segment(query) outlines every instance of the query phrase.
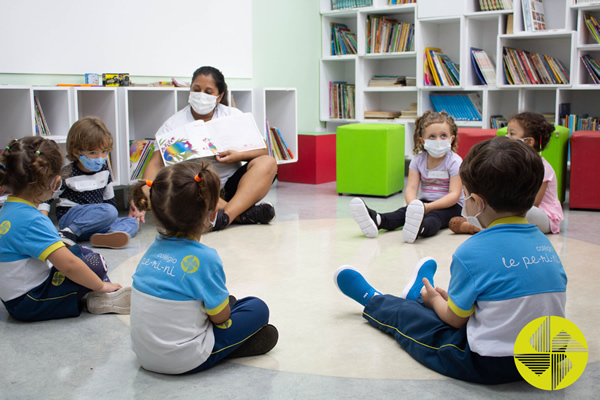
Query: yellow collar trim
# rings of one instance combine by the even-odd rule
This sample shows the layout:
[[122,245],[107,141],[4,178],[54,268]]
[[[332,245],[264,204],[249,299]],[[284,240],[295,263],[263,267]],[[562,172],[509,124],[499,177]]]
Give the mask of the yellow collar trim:
[[35,208],[37,208],[35,205],[28,201],[24,199],[12,196],[8,196],[6,201],[9,202],[23,203],[31,206]]
[[508,224],[526,224],[530,223],[523,217],[517,216],[511,216],[509,217],[504,217],[493,221],[488,227],[489,228],[497,225]]

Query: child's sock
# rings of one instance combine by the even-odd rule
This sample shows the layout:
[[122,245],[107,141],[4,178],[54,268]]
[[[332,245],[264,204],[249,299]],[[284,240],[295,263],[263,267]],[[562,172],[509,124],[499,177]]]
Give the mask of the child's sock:
[[430,284],[434,287],[434,276],[437,269],[437,264],[435,260],[429,256],[420,260],[413,271],[413,273],[410,280],[401,293],[400,297],[409,300],[416,300],[419,296],[424,285],[422,281],[423,278],[427,278]]
[[381,223],[381,216],[373,210],[369,209],[363,201],[359,198],[353,198],[350,203],[350,211],[353,218],[358,225],[365,236],[372,238],[376,237],[378,234],[378,228]]
[[373,288],[358,271],[351,266],[347,265],[343,265],[336,270],[334,274],[334,281],[337,287],[346,295],[366,307],[367,302],[375,295],[381,295],[382,293]]

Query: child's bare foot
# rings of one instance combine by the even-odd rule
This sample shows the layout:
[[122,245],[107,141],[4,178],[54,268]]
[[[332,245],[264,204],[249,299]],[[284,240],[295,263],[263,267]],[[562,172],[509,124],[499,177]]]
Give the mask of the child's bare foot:
[[478,227],[469,223],[466,218],[462,217],[453,217],[449,222],[449,227],[451,231],[457,234],[474,234],[481,231],[481,228]]

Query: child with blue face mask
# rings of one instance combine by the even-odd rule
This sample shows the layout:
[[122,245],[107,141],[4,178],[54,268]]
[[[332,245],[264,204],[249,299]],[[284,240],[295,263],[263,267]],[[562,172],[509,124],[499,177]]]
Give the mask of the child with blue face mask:
[[90,240],[95,247],[121,248],[127,245],[129,241],[138,231],[137,219],[128,217],[122,218],[118,217],[111,173],[107,160],[113,145],[112,135],[99,117],[84,117],[73,124],[67,136],[67,159],[73,161],[62,169],[63,183],[50,201],[41,204],[38,208],[47,215],[54,199],[58,199],[56,207],[56,217],[58,221],[60,235],[66,245],[71,246],[80,241]]
[[455,152],[456,148],[457,127],[452,117],[445,112],[436,112],[428,111],[415,121],[414,146],[413,151],[415,155],[409,166],[408,180],[405,190],[405,200],[407,205],[392,212],[380,213],[368,208],[360,198],[354,198],[350,203],[350,212],[366,237],[376,237],[380,229],[392,230],[402,227],[404,242],[412,243],[419,237],[427,237],[435,235],[442,228],[447,228],[450,220],[456,216],[460,216],[464,200],[459,170],[462,160]]

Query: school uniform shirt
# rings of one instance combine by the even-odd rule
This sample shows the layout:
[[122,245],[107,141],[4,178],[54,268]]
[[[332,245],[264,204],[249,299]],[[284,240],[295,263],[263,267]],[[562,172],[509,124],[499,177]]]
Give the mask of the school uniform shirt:
[[0,211],[0,299],[5,302],[15,299],[35,288],[47,280],[50,273],[51,267],[47,262],[47,257],[56,250],[64,246],[52,221],[36,209],[34,205],[25,200],[13,196],[9,196]]
[[512,356],[515,341],[522,328],[534,319],[547,316],[565,317],[566,289],[567,277],[559,258],[547,237],[535,225],[529,224],[523,217],[509,217],[496,220],[489,227],[466,240],[454,253],[450,269],[451,275],[448,292],[448,305],[453,312],[462,317],[469,317],[467,324],[467,339],[472,350],[482,356],[493,356],[497,357]]
[[107,163],[105,163],[100,171],[96,172],[87,172],[83,171],[78,167],[76,162],[73,162],[62,169],[63,183],[59,191],[54,194],[53,198],[39,205],[38,209],[49,212],[51,204],[57,197],[56,216],[58,221],[73,207],[80,205],[108,203],[116,207],[116,202],[114,192],[114,186]]
[[562,206],[558,198],[557,187],[557,181],[555,172],[550,164],[542,157],[542,161],[544,166],[544,175],[543,182],[548,182],[546,190],[539,206],[548,216],[552,233],[559,233],[560,229],[560,221],[564,219]]
[[[428,153],[424,151],[420,153],[412,159],[408,167],[420,174],[420,186],[419,188],[420,194],[418,198],[432,202],[441,198],[449,193],[450,183],[450,178],[459,175],[459,171],[462,159],[459,155],[452,151],[448,151],[439,166],[433,169],[427,169],[427,159]],[[461,190],[461,194],[457,203],[462,207],[464,204],[464,197]]]
[[214,346],[213,324],[207,316],[219,314],[229,303],[229,294],[225,284],[225,276],[221,261],[216,251],[192,239],[166,237],[161,235],[152,244],[139,263],[133,278],[133,285],[130,314],[132,347],[143,367],[148,370],[161,373],[176,374],[186,372],[202,364],[210,355]]
[[[169,118],[159,129],[156,134],[160,134],[168,132],[195,121],[191,110],[191,106],[188,105]],[[241,162],[229,164],[220,163],[213,157],[207,157],[202,159],[210,163],[213,169],[219,176],[221,180],[221,185],[224,186],[228,179],[242,166]],[[219,103],[216,107],[212,119],[243,114],[240,110]]]

